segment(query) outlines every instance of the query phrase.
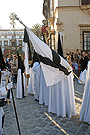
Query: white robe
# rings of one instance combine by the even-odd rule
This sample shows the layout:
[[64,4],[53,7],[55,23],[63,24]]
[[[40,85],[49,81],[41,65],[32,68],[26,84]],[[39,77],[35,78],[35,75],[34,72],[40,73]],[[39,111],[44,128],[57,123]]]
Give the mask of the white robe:
[[[79,78],[80,80],[78,80],[79,83],[82,84],[82,82],[85,84],[86,83],[86,74],[87,74],[87,70],[86,69],[83,72],[81,71]],[[80,80],[82,80],[80,81]],[[83,81],[81,82],[81,81]]]
[[41,104],[45,103],[46,106],[48,106],[49,100],[49,87],[47,87],[44,76],[42,69],[41,67],[40,69],[40,86],[39,99],[39,104]]
[[33,67],[34,73],[34,98],[38,100],[39,100],[39,96],[40,84],[40,64],[37,62],[35,62]]
[[74,95],[74,90],[73,79],[73,75],[71,72],[71,74],[58,83],[54,85],[49,87],[49,99],[48,112],[56,113],[58,117],[59,116],[66,117],[67,114],[68,117],[75,116],[76,114],[75,102]]
[[2,107],[0,107],[0,135],[4,134],[3,133],[2,122],[2,117],[4,116],[4,112]]
[[17,83],[17,88],[16,97],[18,98],[22,98],[22,82],[21,69],[18,70]]
[[83,98],[80,112],[80,120],[78,121],[84,121],[88,123],[89,125],[90,123],[90,62],[89,60],[87,74],[86,79],[86,83],[84,89]]
[[26,91],[30,94],[34,94],[34,72],[33,67],[29,69],[30,77],[28,81],[28,91]]
[[[2,117],[4,116],[4,112],[2,107],[0,107],[0,135],[4,134],[3,133],[2,122]],[[6,96],[7,94],[6,88],[5,87],[1,87],[0,85],[0,99],[2,95],[3,96]]]

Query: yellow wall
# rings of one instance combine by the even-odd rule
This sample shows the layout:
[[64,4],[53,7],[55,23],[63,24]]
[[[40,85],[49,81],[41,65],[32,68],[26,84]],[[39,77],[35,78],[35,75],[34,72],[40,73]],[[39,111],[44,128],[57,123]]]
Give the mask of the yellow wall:
[[[62,33],[63,33],[64,36],[63,37],[64,41],[63,39],[63,46],[64,54],[65,54],[70,51],[74,51],[78,48],[80,50],[82,50],[82,45],[80,45],[80,26],[78,25],[83,24],[90,24],[90,18],[79,8],[81,7],[76,6],[78,7],[71,7],[73,6],[69,7],[59,7],[55,9],[58,11],[58,17],[59,21],[63,24],[63,30],[64,28],[63,32],[61,29],[60,31],[60,26],[56,26],[56,21],[54,27],[54,28],[57,34],[58,31]],[[80,4],[77,2],[79,2],[78,0],[74,0],[74,2],[71,0],[59,0],[59,5],[61,6],[61,4],[63,5],[67,4],[65,5],[69,5],[72,4],[70,5]],[[56,47],[57,49],[57,38],[55,34],[55,36],[56,40],[55,38]],[[56,16],[55,18],[57,18]]]

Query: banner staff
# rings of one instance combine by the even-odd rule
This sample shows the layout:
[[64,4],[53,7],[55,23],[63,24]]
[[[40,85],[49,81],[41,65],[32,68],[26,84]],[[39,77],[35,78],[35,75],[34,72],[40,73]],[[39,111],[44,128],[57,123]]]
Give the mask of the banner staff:
[[15,112],[16,120],[17,122],[19,135],[21,135],[19,124],[18,117],[15,104],[13,92],[12,87],[11,90],[13,102]]
[[[15,17],[17,21],[18,20],[24,27],[28,27],[20,20],[19,19],[16,15]],[[73,76],[74,74],[77,78],[78,79],[80,80],[83,85],[85,85],[74,72],[72,70]]]

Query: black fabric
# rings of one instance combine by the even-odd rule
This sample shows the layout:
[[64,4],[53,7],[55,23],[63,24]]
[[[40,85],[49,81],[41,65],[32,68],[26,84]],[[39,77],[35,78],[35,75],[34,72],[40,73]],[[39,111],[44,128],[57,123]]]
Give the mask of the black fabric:
[[43,41],[45,44],[46,42],[43,32],[42,31]]
[[34,66],[32,65],[36,62],[39,62],[40,64],[40,59],[36,52],[35,51],[34,49],[33,60],[31,66],[32,67]]
[[23,74],[21,74],[22,78],[22,97],[24,97],[24,85],[23,78]]
[[81,68],[82,73],[87,67],[88,59],[88,57],[87,56],[83,57],[83,55],[80,60]]
[[58,54],[63,57],[63,51],[60,38],[60,34],[58,32]]
[[32,59],[31,54],[30,44],[29,41],[29,37],[27,33],[26,28],[24,30],[24,35],[23,42],[28,43],[29,53],[29,61],[33,60]]
[[61,71],[64,72],[65,75],[69,75],[71,73],[69,72],[68,71],[65,67],[60,64],[60,60],[61,61],[59,56],[55,51],[51,49],[52,50],[53,60],[52,62],[49,58],[45,57],[44,57],[40,55],[35,52],[37,54],[37,58],[39,58],[39,61],[43,63],[52,67],[57,68]]
[[28,43],[29,39],[29,37],[27,33],[26,28],[24,30],[24,35],[23,42]]
[[1,70],[0,72],[0,86],[1,84]]
[[21,69],[21,72],[24,73],[25,69],[23,59],[22,61],[21,57],[17,51],[18,61],[18,69]]
[[0,99],[0,107],[4,106],[5,104],[5,98],[1,98],[3,99]]
[[6,69],[4,60],[3,55],[0,47],[0,66],[1,70]]
[[5,114],[2,118],[2,127],[3,129],[4,122]]
[[32,59],[31,54],[30,43],[28,42],[29,54],[29,61],[33,60]]
[[21,60],[21,55],[20,57],[18,52],[17,51],[18,59],[18,69],[21,69],[22,82],[22,97],[24,97],[24,85],[23,78],[23,74],[25,70],[24,63],[22,59]]
[[7,95],[7,99],[10,99],[10,90],[9,88]]

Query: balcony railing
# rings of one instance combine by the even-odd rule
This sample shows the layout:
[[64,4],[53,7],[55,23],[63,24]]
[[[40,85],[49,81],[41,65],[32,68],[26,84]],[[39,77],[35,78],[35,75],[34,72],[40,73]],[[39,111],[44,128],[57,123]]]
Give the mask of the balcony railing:
[[82,0],[82,5],[86,5],[90,4],[90,0]]

